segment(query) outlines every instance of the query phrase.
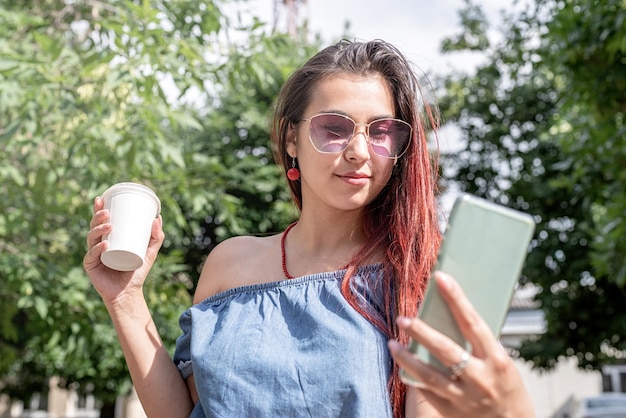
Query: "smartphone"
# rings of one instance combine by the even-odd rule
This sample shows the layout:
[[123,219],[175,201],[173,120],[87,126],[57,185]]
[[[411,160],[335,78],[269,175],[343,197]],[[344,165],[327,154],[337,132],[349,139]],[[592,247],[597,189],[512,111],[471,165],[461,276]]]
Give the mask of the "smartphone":
[[[452,275],[462,288],[476,310],[489,326],[497,338],[502,326],[534,232],[535,223],[531,215],[467,194],[463,194],[456,199],[450,214],[434,270],[438,270]],[[424,298],[418,310],[418,317],[471,352],[470,344],[464,338],[440,293],[434,280],[430,279]],[[448,373],[449,369],[445,366],[423,346],[411,340],[408,347],[418,359]],[[400,377],[407,384],[420,384],[416,380],[401,369]]]

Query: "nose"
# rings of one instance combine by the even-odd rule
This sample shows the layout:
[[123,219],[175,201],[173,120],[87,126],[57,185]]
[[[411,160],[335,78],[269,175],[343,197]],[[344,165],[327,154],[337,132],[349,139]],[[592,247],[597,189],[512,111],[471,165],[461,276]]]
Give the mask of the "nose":
[[345,157],[349,160],[365,160],[370,157],[369,152],[369,143],[367,135],[367,130],[365,126],[357,126],[344,152]]

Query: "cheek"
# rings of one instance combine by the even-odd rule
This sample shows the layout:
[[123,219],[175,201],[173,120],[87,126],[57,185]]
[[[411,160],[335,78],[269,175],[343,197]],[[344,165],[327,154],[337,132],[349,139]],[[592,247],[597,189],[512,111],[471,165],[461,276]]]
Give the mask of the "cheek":
[[390,180],[393,173],[394,167],[393,161],[386,160],[380,164],[378,170],[379,175],[377,176],[382,186],[385,186]]
[[320,179],[333,172],[336,165],[334,158],[330,156],[320,154],[317,152],[306,147],[299,147],[298,152],[298,166],[303,176],[308,178],[310,180]]

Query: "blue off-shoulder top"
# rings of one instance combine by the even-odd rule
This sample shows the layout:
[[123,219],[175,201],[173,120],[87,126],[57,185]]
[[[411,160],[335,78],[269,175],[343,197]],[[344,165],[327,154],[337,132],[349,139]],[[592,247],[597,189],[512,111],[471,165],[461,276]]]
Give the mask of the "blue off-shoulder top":
[[[191,414],[192,418],[290,417],[334,417],[383,418],[392,416],[387,385],[392,366],[385,335],[347,303],[340,289],[345,271],[319,273],[294,279],[235,288],[216,294],[189,308],[179,317],[183,334],[178,338],[173,360],[184,378],[193,375],[200,400]],[[385,270],[381,263],[360,268],[351,281],[352,288],[373,315],[382,315],[382,276]]]

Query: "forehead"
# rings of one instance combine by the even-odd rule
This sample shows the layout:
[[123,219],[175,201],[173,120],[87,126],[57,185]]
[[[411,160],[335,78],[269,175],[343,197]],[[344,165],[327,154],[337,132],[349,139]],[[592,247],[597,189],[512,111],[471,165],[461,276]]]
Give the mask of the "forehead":
[[325,112],[338,112],[347,114],[353,117],[369,119],[373,117],[394,116],[395,103],[391,89],[385,79],[378,73],[364,76],[346,73],[338,73],[327,77],[321,80],[314,86],[306,112],[306,118],[314,114]]

